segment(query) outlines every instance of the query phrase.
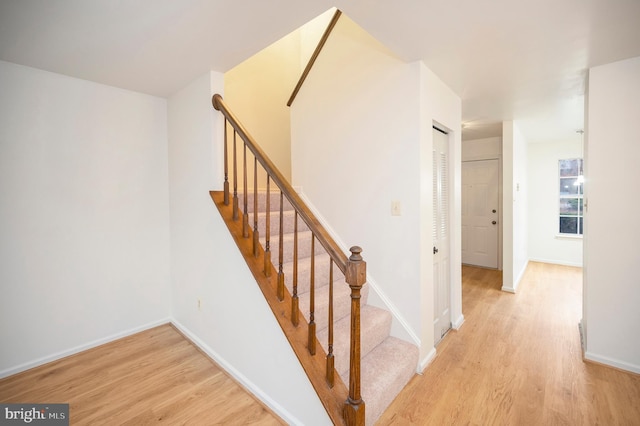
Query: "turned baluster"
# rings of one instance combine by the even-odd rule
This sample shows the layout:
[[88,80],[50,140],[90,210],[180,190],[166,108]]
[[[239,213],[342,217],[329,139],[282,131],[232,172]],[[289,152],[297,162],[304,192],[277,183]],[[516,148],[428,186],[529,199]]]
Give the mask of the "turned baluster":
[[257,157],[254,156],[254,183],[253,194],[254,192],[253,201],[254,224],[253,235],[253,251],[254,257],[257,257],[259,253],[259,240],[258,217],[258,200],[257,177]]
[[271,277],[271,262],[270,239],[270,177],[267,173],[266,192],[266,206],[265,229],[265,240],[264,263],[264,272],[266,277]]
[[314,316],[315,304],[315,237],[313,234],[311,238],[310,279],[310,288],[309,311],[308,338],[308,349],[311,355],[315,355],[316,351],[316,325]]
[[297,327],[299,323],[299,308],[298,285],[298,215],[296,210],[294,216],[294,236],[293,259],[293,264],[292,307],[291,305],[292,311],[291,312],[292,324]]
[[225,116],[224,127],[224,188],[223,186],[224,192],[224,205],[229,205],[229,191],[228,170],[228,148],[227,146],[228,142],[228,138],[227,134],[228,122]]
[[233,213],[233,217],[232,217],[234,221],[238,219],[238,212],[239,208],[238,204],[237,183],[238,179],[237,178],[237,154],[236,139],[237,133],[234,129],[233,142],[233,174],[234,180],[233,203],[233,208],[232,206]]
[[243,224],[242,228],[243,238],[249,238],[249,226],[248,203],[248,195],[247,172],[247,148],[246,144],[243,144],[244,149],[243,150]]
[[351,289],[351,321],[350,356],[349,394],[344,406],[344,417],[347,425],[364,425],[365,419],[365,404],[361,397],[361,370],[360,311],[360,306],[361,290],[366,281],[366,264],[363,260],[360,254],[363,250],[359,247],[355,246],[350,248],[351,254],[348,260],[345,274],[345,278]]
[[284,290],[285,286],[284,282],[283,261],[283,247],[284,243],[283,236],[283,194],[280,190],[280,199],[279,222],[279,264],[277,280],[277,296],[280,301],[284,300]]
[[329,290],[328,333],[328,352],[326,360],[326,376],[327,382],[330,388],[333,388],[335,380],[334,379],[335,373],[333,347],[333,331],[334,326],[333,321],[333,259],[330,260],[329,275]]

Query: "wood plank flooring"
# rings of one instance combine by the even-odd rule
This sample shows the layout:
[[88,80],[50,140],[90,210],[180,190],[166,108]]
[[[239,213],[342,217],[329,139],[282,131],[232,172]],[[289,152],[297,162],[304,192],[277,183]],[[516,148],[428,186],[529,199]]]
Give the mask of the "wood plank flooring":
[[139,425],[156,424],[179,425],[280,425],[285,424],[241,387],[170,325],[164,325],[10,377],[0,380],[0,402],[47,403],[69,403],[71,425]]
[[578,326],[582,313],[582,271],[577,268],[531,262],[516,294],[501,292],[501,272],[463,266],[463,310],[465,322],[459,331],[450,331],[437,348],[438,355],[422,375],[415,376],[386,411],[377,424],[384,425],[640,425],[640,376],[591,363],[583,363]]
[[[496,271],[463,266],[463,308],[465,323],[459,331],[451,331],[438,346],[438,355],[422,376],[415,376],[378,421],[380,425],[640,425],[640,376],[582,361],[578,325],[581,315],[581,269],[531,262],[516,295],[501,291],[501,274]],[[172,327],[166,325],[0,380],[0,402],[70,402],[72,425],[136,425],[157,424],[180,425],[276,425],[285,424],[246,392]]]

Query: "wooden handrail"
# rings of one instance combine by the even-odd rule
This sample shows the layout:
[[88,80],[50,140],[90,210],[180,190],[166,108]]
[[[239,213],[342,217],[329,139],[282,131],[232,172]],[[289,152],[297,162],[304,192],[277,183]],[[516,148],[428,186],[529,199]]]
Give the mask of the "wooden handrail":
[[339,9],[337,9],[314,51],[307,64],[287,103],[287,106],[291,106],[294,100],[307,77],[316,60],[328,38],[331,32],[335,26],[338,20],[342,13]]
[[341,271],[346,274],[347,264],[347,256],[343,253],[338,245],[320,223],[320,222],[302,200],[287,180],[259,146],[233,113],[229,110],[221,95],[215,94],[212,99],[213,108],[223,113],[229,123],[241,137],[245,142],[257,160],[263,167],[274,182],[280,189],[291,204],[310,229]]

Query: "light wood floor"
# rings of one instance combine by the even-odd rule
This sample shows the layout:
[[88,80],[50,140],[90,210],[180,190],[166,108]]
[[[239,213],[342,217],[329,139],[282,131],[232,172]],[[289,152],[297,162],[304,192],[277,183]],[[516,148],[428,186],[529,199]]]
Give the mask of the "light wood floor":
[[170,325],[164,325],[4,379],[0,380],[0,402],[45,403],[70,403],[70,425],[140,425],[155,424],[180,425],[280,425],[284,423],[265,408],[189,342]]
[[582,361],[578,324],[581,318],[582,283],[581,269],[531,262],[516,295],[500,291],[501,277],[500,272],[463,266],[463,310],[465,322],[459,331],[450,331],[437,348],[438,355],[422,376],[415,376],[382,416],[377,425],[640,425],[640,376]]
[[[422,376],[415,376],[378,421],[380,425],[640,425],[640,376],[582,361],[578,329],[581,312],[581,269],[531,262],[516,295],[502,292],[500,272],[463,266],[463,308],[465,323],[459,331],[451,331],[438,346],[438,355]],[[0,402],[70,402],[72,425],[143,425],[148,424],[191,425],[277,425],[282,423],[171,327],[167,325],[96,348],[0,381]]]

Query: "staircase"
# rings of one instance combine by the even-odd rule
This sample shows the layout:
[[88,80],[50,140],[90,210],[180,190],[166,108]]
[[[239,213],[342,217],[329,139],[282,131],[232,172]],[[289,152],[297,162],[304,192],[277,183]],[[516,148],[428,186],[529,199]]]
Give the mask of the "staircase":
[[[373,424],[409,380],[415,373],[418,360],[418,350],[416,346],[394,337],[390,336],[392,317],[388,311],[366,304],[370,286],[365,285],[361,293],[361,375],[362,398],[366,402],[367,424]],[[336,274],[333,281],[334,354],[336,371],[345,383],[349,382],[350,305],[350,289],[343,276]],[[329,333],[327,328],[330,260],[320,244],[315,244],[314,274],[315,288],[315,318],[317,337],[325,352],[328,352],[327,338]],[[305,320],[309,321],[311,266],[312,255],[311,248],[311,230],[303,223],[298,225],[298,284],[299,308]],[[293,249],[295,212],[289,203],[285,203],[283,210],[283,269],[286,289],[293,294]],[[266,192],[258,192],[258,228],[262,247],[265,247],[266,202]],[[272,235],[279,235],[279,192],[270,196]],[[279,237],[272,241],[273,253],[279,253]],[[253,214],[253,194],[249,194],[248,213]]]
[[[367,304],[369,286],[364,285],[365,265],[358,247],[351,248],[352,254],[341,266],[341,253],[336,254],[336,245],[305,206],[293,207],[302,202],[289,186],[275,170],[274,181],[279,186],[272,190],[267,179],[267,191],[259,191],[255,179],[252,190],[248,190],[246,149],[241,160],[237,160],[234,132],[233,153],[233,190],[230,189],[225,168],[225,191],[211,194],[290,343],[333,422],[337,424],[372,425],[415,373],[418,360],[418,347],[390,335],[392,316],[388,311]],[[221,98],[214,97],[214,106],[222,111],[257,159],[248,163],[256,165],[263,153],[258,148],[252,149],[254,142],[224,105]],[[237,162],[243,163],[242,189],[238,190]],[[268,174],[273,166],[267,159],[265,168]],[[225,166],[228,152],[225,141]]]

